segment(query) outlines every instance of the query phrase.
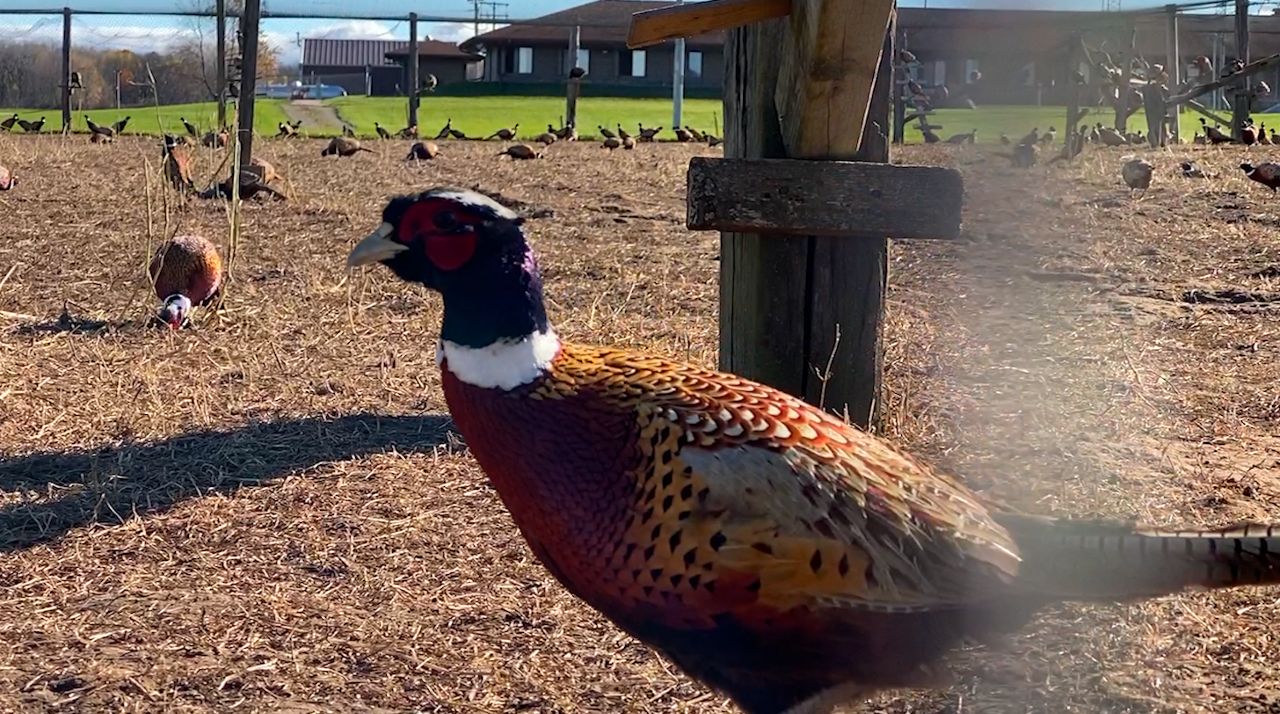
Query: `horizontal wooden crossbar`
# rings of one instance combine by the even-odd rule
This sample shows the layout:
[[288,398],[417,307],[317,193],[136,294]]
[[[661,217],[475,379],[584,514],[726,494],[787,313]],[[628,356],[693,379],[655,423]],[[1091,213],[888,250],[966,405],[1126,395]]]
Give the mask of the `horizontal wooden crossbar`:
[[688,172],[688,227],[693,230],[714,230],[751,233],[909,239],[954,239],[960,235],[963,183],[959,172],[953,169],[854,162],[777,159],[725,159],[698,157],[691,159]]
[[1208,92],[1232,85],[1242,78],[1255,74],[1280,63],[1280,54],[1275,54],[1252,62],[1236,72],[1227,75],[1212,82],[1197,85],[1180,94],[1168,98],[1165,104],[1179,104]]
[[703,2],[665,7],[633,14],[627,41],[628,48],[640,48],[682,37],[691,37],[713,31],[726,30],[763,21],[787,16],[791,12],[792,0],[708,0]]

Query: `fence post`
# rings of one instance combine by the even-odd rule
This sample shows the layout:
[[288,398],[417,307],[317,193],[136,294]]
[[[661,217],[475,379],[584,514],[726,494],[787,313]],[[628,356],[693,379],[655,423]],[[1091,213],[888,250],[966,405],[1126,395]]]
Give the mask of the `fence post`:
[[[893,100],[892,135],[892,143],[896,145],[902,145],[905,141],[906,108],[905,97],[905,85],[910,73],[906,63],[899,61],[896,52],[892,64],[894,68],[893,75],[892,95]],[[899,50],[907,50],[907,38],[905,28],[899,27],[897,31],[896,45]]]
[[71,101],[72,92],[71,69],[71,32],[72,12],[70,8],[63,7],[63,30],[61,60],[62,65],[61,100],[62,122],[62,134],[71,133],[72,126]]
[[[1234,139],[1239,141],[1241,137],[1241,130],[1249,117],[1250,107],[1249,89],[1250,81],[1247,76],[1239,79],[1235,86],[1232,104],[1232,121],[1231,134]],[[1250,60],[1248,18],[1248,12],[1249,0],[1235,0],[1235,42],[1236,46],[1235,59],[1241,63],[1248,64]]]
[[259,46],[260,0],[245,0],[241,20],[241,46],[242,67],[239,98],[237,103],[239,159],[238,171],[243,172],[248,169],[252,155],[257,63]]
[[[1167,47],[1166,70],[1168,74],[1168,85],[1173,93],[1181,93],[1181,64],[1178,31],[1178,9],[1176,5],[1170,4],[1166,6],[1167,18]],[[1170,123],[1170,137],[1173,144],[1181,143],[1180,130],[1180,105],[1173,104],[1168,107],[1168,119]]]
[[577,68],[577,57],[580,47],[581,27],[575,25],[571,32],[570,41],[570,49],[571,65],[566,87],[566,109],[565,126],[573,127],[577,126],[576,112],[577,108],[577,101],[580,93],[581,73],[572,71]]
[[219,130],[227,126],[226,115],[227,83],[226,24],[226,0],[216,0],[216,30],[217,36],[216,43],[217,65],[216,79],[217,87],[217,119]]
[[408,57],[408,68],[407,82],[410,86],[408,114],[408,127],[417,127],[418,123],[419,95],[419,61],[417,13],[409,13],[409,25],[410,43]]

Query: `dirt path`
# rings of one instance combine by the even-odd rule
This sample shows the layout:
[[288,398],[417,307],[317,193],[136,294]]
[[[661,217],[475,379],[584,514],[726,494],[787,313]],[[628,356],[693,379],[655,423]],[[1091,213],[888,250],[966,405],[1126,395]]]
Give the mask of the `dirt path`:
[[309,99],[291,101],[283,105],[283,109],[290,121],[303,121],[303,133],[319,129],[331,131],[340,131],[344,125],[334,108],[319,100]]

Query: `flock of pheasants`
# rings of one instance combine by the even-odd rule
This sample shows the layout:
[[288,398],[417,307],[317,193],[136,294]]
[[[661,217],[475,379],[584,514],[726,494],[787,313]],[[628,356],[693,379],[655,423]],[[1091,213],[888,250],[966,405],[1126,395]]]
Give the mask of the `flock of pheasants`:
[[[1125,135],[1114,129],[1097,123],[1086,130],[1078,131],[1066,140],[1059,151],[1048,163],[1070,160],[1083,152],[1085,145],[1096,144],[1110,147],[1145,144],[1147,139],[1140,134]],[[1196,133],[1192,143],[1217,146],[1222,144],[1263,145],[1280,145],[1280,133],[1266,130],[1265,124],[1255,125],[1251,118],[1242,123],[1239,140],[1202,120],[1203,134]],[[1043,147],[1051,147],[1056,143],[1057,133],[1053,126],[1042,134],[1037,126],[1015,143],[1002,133],[1000,139],[1002,145],[1011,146],[1011,150],[996,152],[996,155],[1009,159],[1015,168],[1028,168],[1037,164]],[[1121,166],[1121,178],[1131,191],[1146,191],[1151,185],[1155,172],[1155,165],[1144,158],[1127,158]],[[1280,188],[1280,162],[1244,162],[1239,165],[1246,177],[1275,191]],[[1214,178],[1193,161],[1187,160],[1179,163],[1178,171],[1182,177],[1192,179]],[[950,144],[974,143],[976,130],[970,133],[955,135],[946,141]]]

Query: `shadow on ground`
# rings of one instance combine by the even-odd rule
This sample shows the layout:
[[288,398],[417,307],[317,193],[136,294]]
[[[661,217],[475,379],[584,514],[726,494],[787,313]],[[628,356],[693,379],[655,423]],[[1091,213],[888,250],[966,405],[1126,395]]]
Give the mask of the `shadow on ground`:
[[0,508],[0,551],[18,550],[55,540],[73,529],[95,523],[118,523],[165,509],[187,499],[261,485],[327,462],[340,461],[390,450],[406,453],[428,452],[447,443],[452,422],[445,415],[386,416],[364,413],[337,418],[308,418],[258,423],[236,429],[190,433],[153,443],[124,445],[90,451],[44,452],[12,456],[0,454],[0,491],[25,495],[23,502]]

